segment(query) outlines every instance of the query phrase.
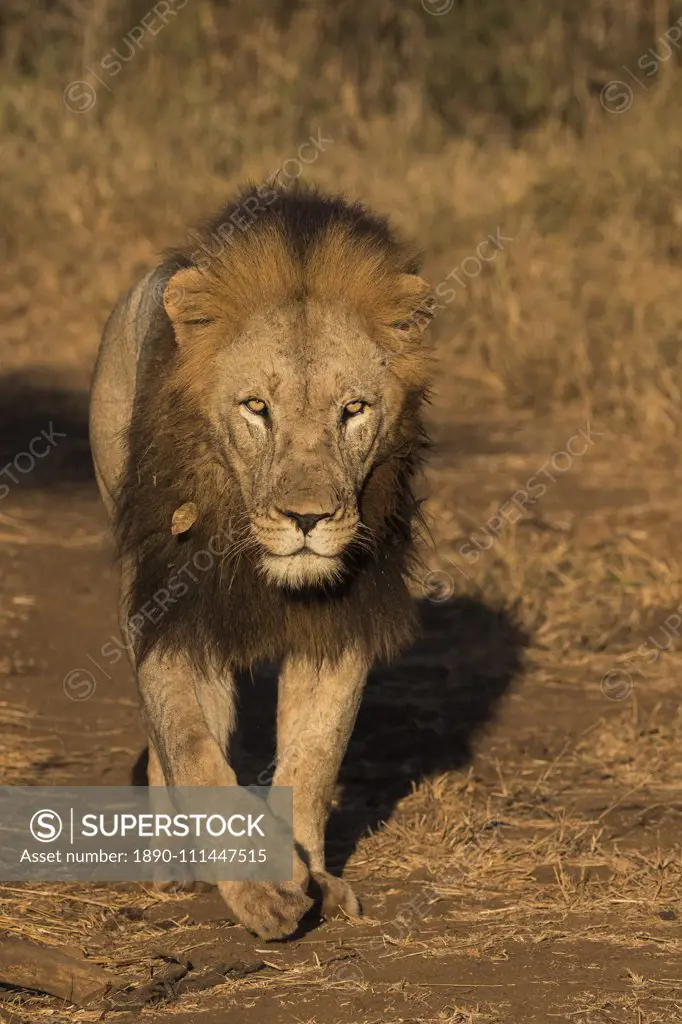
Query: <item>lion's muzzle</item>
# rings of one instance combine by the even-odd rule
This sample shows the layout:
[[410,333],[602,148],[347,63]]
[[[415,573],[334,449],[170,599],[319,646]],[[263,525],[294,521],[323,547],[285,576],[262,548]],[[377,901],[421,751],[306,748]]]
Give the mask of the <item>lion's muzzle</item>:
[[340,504],[321,509],[319,503],[298,502],[295,508],[272,505],[265,514],[253,518],[253,530],[262,550],[262,564],[268,578],[280,585],[296,587],[327,583],[341,577],[341,556],[350,543],[355,539],[358,522],[357,511]]

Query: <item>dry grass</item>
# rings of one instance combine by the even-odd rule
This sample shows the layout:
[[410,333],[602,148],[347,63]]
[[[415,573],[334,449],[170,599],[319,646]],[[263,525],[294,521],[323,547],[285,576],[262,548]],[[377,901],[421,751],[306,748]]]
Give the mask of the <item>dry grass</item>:
[[[329,139],[315,161],[302,167],[306,179],[358,196],[392,216],[399,226],[428,250],[428,272],[435,286],[471,257],[442,316],[441,336],[454,371],[479,381],[513,405],[547,409],[572,401],[621,429],[656,439],[678,431],[681,381],[678,310],[681,224],[679,83],[672,61],[644,91],[633,84],[633,107],[622,114],[607,114],[599,104],[599,88],[623,60],[646,50],[666,11],[632,4],[609,33],[607,46],[599,20],[607,16],[600,0],[587,5],[581,30],[583,52],[571,40],[569,13],[557,38],[547,29],[537,80],[518,91],[511,75],[497,99],[513,122],[531,124],[522,136],[505,127],[489,90],[486,122],[471,109],[473,91],[466,86],[468,72],[480,83],[494,72],[478,50],[478,80],[469,62],[479,26],[470,10],[463,24],[456,8],[445,18],[428,17],[418,4],[398,14],[382,2],[366,14],[346,4],[337,16],[304,3],[292,19],[279,19],[257,4],[247,17],[242,7],[189,3],[114,76],[99,65],[145,12],[100,3],[84,22],[54,4],[45,23],[62,40],[39,77],[20,73],[20,56],[30,65],[30,19],[19,13],[11,20],[13,53],[0,111],[4,132],[2,221],[8,275],[1,300],[6,329],[4,364],[9,368],[35,362],[75,366],[84,380],[103,320],[119,292],[152,263],[160,249],[183,238],[188,223],[218,206],[245,179],[262,180],[291,160],[284,172],[297,173],[297,150],[311,135]],[[535,39],[531,9],[526,19],[500,30],[500,45],[495,46],[513,65],[526,32]],[[96,85],[96,102],[88,113],[71,112],[64,103],[64,90],[76,77]],[[365,53],[363,42],[343,42],[354,17],[369,29],[384,26],[387,46]],[[511,240],[477,277],[476,247],[497,230]],[[463,77],[452,81],[447,104],[435,81],[459,54]],[[458,101],[472,131],[452,135],[455,118],[443,112]],[[579,97],[580,134],[564,114]],[[395,82],[394,48],[411,59],[400,62],[401,82]],[[183,61],[188,74],[176,88],[175,67]],[[497,31],[492,2],[485,17],[491,34]],[[566,94],[566,57],[575,60]],[[307,87],[307,75],[314,75],[315,95]],[[102,85],[85,68],[98,68]]]

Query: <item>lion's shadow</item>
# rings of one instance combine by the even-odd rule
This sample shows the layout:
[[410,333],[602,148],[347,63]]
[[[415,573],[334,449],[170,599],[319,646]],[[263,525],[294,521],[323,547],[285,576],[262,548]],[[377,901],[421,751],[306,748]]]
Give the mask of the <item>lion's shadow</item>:
[[[490,606],[475,598],[460,595],[440,604],[421,600],[422,639],[395,665],[376,667],[370,675],[358,719],[340,775],[340,801],[330,820],[327,837],[328,867],[338,874],[364,834],[381,826],[391,815],[398,801],[411,792],[413,785],[424,778],[463,768],[471,760],[475,737],[494,716],[499,703],[521,671],[523,655],[528,639],[510,611]],[[271,671],[240,681],[240,725],[233,757],[242,783],[262,782],[270,774],[265,766],[273,763],[276,675]]]

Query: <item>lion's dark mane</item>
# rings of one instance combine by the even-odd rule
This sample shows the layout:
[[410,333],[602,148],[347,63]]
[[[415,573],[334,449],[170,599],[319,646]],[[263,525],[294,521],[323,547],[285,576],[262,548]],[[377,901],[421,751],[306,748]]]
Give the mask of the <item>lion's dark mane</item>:
[[[161,653],[182,654],[202,669],[211,664],[239,669],[289,653],[335,661],[349,644],[359,643],[370,658],[388,658],[407,644],[413,635],[417,615],[405,582],[413,563],[413,543],[420,516],[412,489],[426,440],[419,412],[424,397],[423,388],[411,395],[404,417],[406,433],[386,461],[374,467],[360,498],[360,509],[380,509],[383,522],[373,553],[350,552],[344,584],[330,590],[295,592],[283,590],[259,574],[248,553],[221,555],[232,535],[232,550],[243,534],[245,509],[197,398],[173,390],[168,383],[168,371],[176,357],[176,342],[170,321],[160,301],[143,344],[128,440],[128,459],[116,496],[116,531],[119,554],[132,569],[127,615],[139,663],[154,648]],[[302,260],[320,232],[339,219],[351,224],[359,238],[368,237],[386,247],[400,248],[385,223],[359,205],[302,191],[280,193],[260,216],[284,227],[292,259]],[[196,502],[199,517],[187,534],[173,536],[170,529],[172,512],[188,500]],[[162,267],[165,280],[179,267],[191,265],[196,244],[170,254]],[[243,204],[244,195],[205,227],[206,250],[215,243],[210,234]],[[414,260],[405,260],[405,271],[415,272]]]

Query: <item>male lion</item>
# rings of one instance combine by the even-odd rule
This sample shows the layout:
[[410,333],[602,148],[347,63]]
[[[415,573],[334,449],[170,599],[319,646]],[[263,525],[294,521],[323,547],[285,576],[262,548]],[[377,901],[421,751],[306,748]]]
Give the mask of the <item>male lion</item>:
[[[280,661],[275,784],[294,788],[295,871],[292,882],[222,882],[219,886],[232,917],[265,939],[290,935],[318,894],[325,916],[338,909],[355,916],[360,907],[348,883],[325,872],[324,833],[335,782],[354,722],[367,672],[374,659],[393,656],[413,635],[415,612],[406,585],[417,508],[410,489],[425,437],[420,415],[427,388],[429,360],[422,331],[430,307],[414,254],[396,239],[386,223],[360,206],[307,189],[257,188],[246,192],[131,290],[115,309],[106,325],[94,379],[91,409],[91,440],[98,484],[116,532],[122,566],[121,626],[132,652],[149,744],[150,785],[231,785],[237,782],[226,753],[235,717],[234,674],[260,661]],[[224,231],[245,209],[251,217],[244,231]],[[207,570],[206,555],[220,551]]]

